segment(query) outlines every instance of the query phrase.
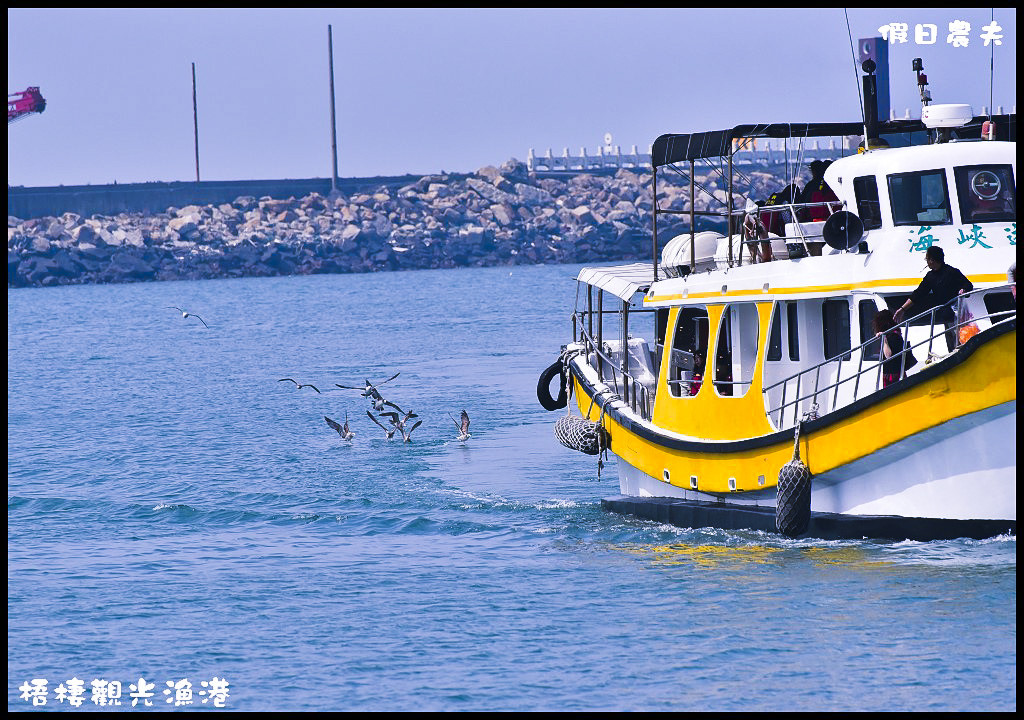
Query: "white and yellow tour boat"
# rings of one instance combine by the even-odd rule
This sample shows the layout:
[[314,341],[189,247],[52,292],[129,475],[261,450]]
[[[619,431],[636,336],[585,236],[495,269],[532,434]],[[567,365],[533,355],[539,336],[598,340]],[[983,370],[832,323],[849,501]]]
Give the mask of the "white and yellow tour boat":
[[[1016,531],[1016,482],[1015,115],[974,117],[968,105],[933,105],[924,107],[921,120],[854,123],[744,125],[722,131],[659,136],[653,147],[653,262],[585,268],[579,273],[571,341],[538,381],[538,398],[548,410],[566,409],[554,432],[564,445],[598,457],[616,456],[620,495],[601,501],[610,510],[682,526],[761,529],[794,537],[919,539],[983,538]],[[837,200],[770,206],[789,215],[783,234],[743,233],[743,223],[763,219],[765,210],[736,192],[740,169],[732,155],[753,138],[785,138],[799,146],[808,138],[863,135],[860,151],[833,161],[823,176]],[[872,325],[876,312],[901,308],[923,278],[927,247],[942,247],[946,263],[962,271],[974,286],[945,308],[916,303],[896,327],[906,348],[886,361]],[[693,203],[698,162],[708,165],[729,185],[720,210],[697,212]],[[658,178],[667,168],[689,179],[691,202],[686,210],[658,208]],[[689,216],[689,228],[659,248],[659,218]],[[726,232],[698,231],[698,223],[716,215]],[[894,357],[902,370],[888,385],[884,379]],[[827,219],[805,221],[813,206]]]

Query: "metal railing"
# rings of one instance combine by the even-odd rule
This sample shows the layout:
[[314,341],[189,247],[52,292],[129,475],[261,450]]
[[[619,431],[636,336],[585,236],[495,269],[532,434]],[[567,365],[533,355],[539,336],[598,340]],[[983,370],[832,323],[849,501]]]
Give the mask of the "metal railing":
[[[583,343],[586,361],[590,363],[590,354],[594,353],[595,366],[600,382],[609,382],[613,390],[630,406],[631,410],[645,420],[649,421],[653,410],[653,394],[646,386],[617,364],[616,358],[612,357],[612,351],[607,342],[602,347],[587,331],[582,320],[583,313],[574,312],[572,317],[575,330],[579,319],[579,340]],[[620,350],[628,366],[628,345]]]
[[[961,328],[981,320],[989,320],[993,327],[1016,317],[1016,310],[989,312],[975,317],[965,317],[964,302],[969,296],[1011,288],[1007,285],[976,290],[963,294],[949,304],[929,309],[896,325],[891,329],[901,331],[904,338],[904,349],[886,359],[881,351],[881,336],[875,336],[857,346],[765,387],[762,391],[766,398],[766,413],[779,430],[795,426],[801,416],[801,408],[805,408],[815,417],[837,410],[881,389],[884,365],[897,358],[901,361],[897,381],[906,377],[908,357],[916,349],[927,345],[925,364],[946,357],[933,352],[935,338],[952,335],[955,341],[952,353],[961,345],[959,338]],[[916,322],[928,317],[928,337],[911,344],[909,329],[912,325],[921,327],[925,324]],[[852,353],[858,354],[856,371],[844,378],[842,374],[844,361],[852,361]],[[769,405],[768,394],[781,386],[781,398],[777,406]],[[867,349],[876,342],[879,346],[878,360],[867,358]],[[951,323],[937,317],[947,309],[956,313]],[[852,391],[845,398],[840,399],[840,388],[852,382]],[[793,398],[787,401],[787,389],[795,381]],[[824,385],[822,381],[823,370],[825,377]],[[791,409],[792,419],[787,417]]]
[[[810,221],[799,221],[798,216],[798,209],[805,210],[817,207],[823,207],[828,213],[829,217],[845,207],[845,203],[834,200],[816,202],[802,203],[787,203],[776,206],[760,206],[752,210],[734,214],[740,217],[740,233],[743,233],[743,222],[748,214],[756,214],[759,220],[761,213],[766,212],[779,213],[785,212],[789,214],[790,219],[788,223],[795,226],[796,235],[771,236],[764,238],[743,238],[740,244],[750,249],[761,243],[770,243],[774,241],[781,241],[786,244],[788,252],[791,246],[802,246],[803,250],[802,258],[813,254],[810,243],[826,244],[822,235],[812,235],[810,240],[805,233],[803,225]],[[742,251],[738,259],[738,264],[743,265]]]

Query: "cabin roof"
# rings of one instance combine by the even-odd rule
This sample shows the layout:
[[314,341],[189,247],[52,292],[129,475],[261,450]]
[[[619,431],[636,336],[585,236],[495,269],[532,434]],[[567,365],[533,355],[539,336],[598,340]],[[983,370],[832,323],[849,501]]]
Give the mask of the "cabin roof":
[[626,265],[583,268],[578,275],[577,280],[610,293],[625,301],[629,301],[636,292],[647,292],[652,280],[654,271],[651,262],[641,262]]
[[[859,122],[744,124],[728,129],[688,134],[665,134],[656,139],[652,148],[652,163],[655,168],[681,161],[726,157],[732,153],[732,141],[741,138],[801,138],[864,135],[864,123]],[[978,116],[962,127],[953,129],[952,136],[959,139],[980,139],[981,124],[989,119],[996,124],[997,139],[1015,141],[1015,114],[1008,115]],[[889,120],[878,124],[880,137],[907,135],[928,130],[920,120]]]

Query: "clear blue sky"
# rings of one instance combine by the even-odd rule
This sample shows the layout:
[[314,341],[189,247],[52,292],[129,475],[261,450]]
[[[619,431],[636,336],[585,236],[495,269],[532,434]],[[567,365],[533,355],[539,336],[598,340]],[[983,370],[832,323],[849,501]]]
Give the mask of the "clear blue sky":
[[[48,105],[45,112],[8,125],[8,183],[29,186],[192,180],[195,176],[191,63],[197,63],[200,163],[202,180],[331,177],[331,155],[326,26],[333,26],[339,174],[344,177],[473,170],[536,151],[596,150],[606,132],[627,151],[634,143],[645,150],[659,134],[724,128],[747,122],[855,121],[861,114],[844,9],[39,9],[8,9],[8,93],[39,85]],[[911,58],[922,57],[935,102],[970,102],[976,113],[989,104],[990,51],[981,38],[991,9],[852,9],[848,11],[853,39],[877,36],[879,26],[902,21],[910,26],[908,42],[890,45],[892,105],[899,112],[921,113]],[[1016,10],[995,9],[1003,39],[995,48],[994,105],[1016,107]],[[948,24],[959,19],[971,23],[967,48],[947,44]],[[939,38],[932,46],[915,42],[916,24],[936,24]]]

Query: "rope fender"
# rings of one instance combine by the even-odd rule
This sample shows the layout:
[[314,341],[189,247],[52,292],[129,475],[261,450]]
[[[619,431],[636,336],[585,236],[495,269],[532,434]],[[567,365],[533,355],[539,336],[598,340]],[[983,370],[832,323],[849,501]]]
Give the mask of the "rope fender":
[[554,425],[554,433],[557,440],[565,447],[582,452],[589,455],[598,455],[607,445],[604,436],[605,432],[599,423],[595,423],[581,417],[566,415],[559,418]]
[[806,531],[809,524],[810,514],[812,475],[808,467],[800,460],[799,449],[799,434],[802,420],[797,423],[795,432],[794,453],[792,460],[780,469],[777,487],[776,516],[776,526],[779,532],[788,537],[797,537]]

